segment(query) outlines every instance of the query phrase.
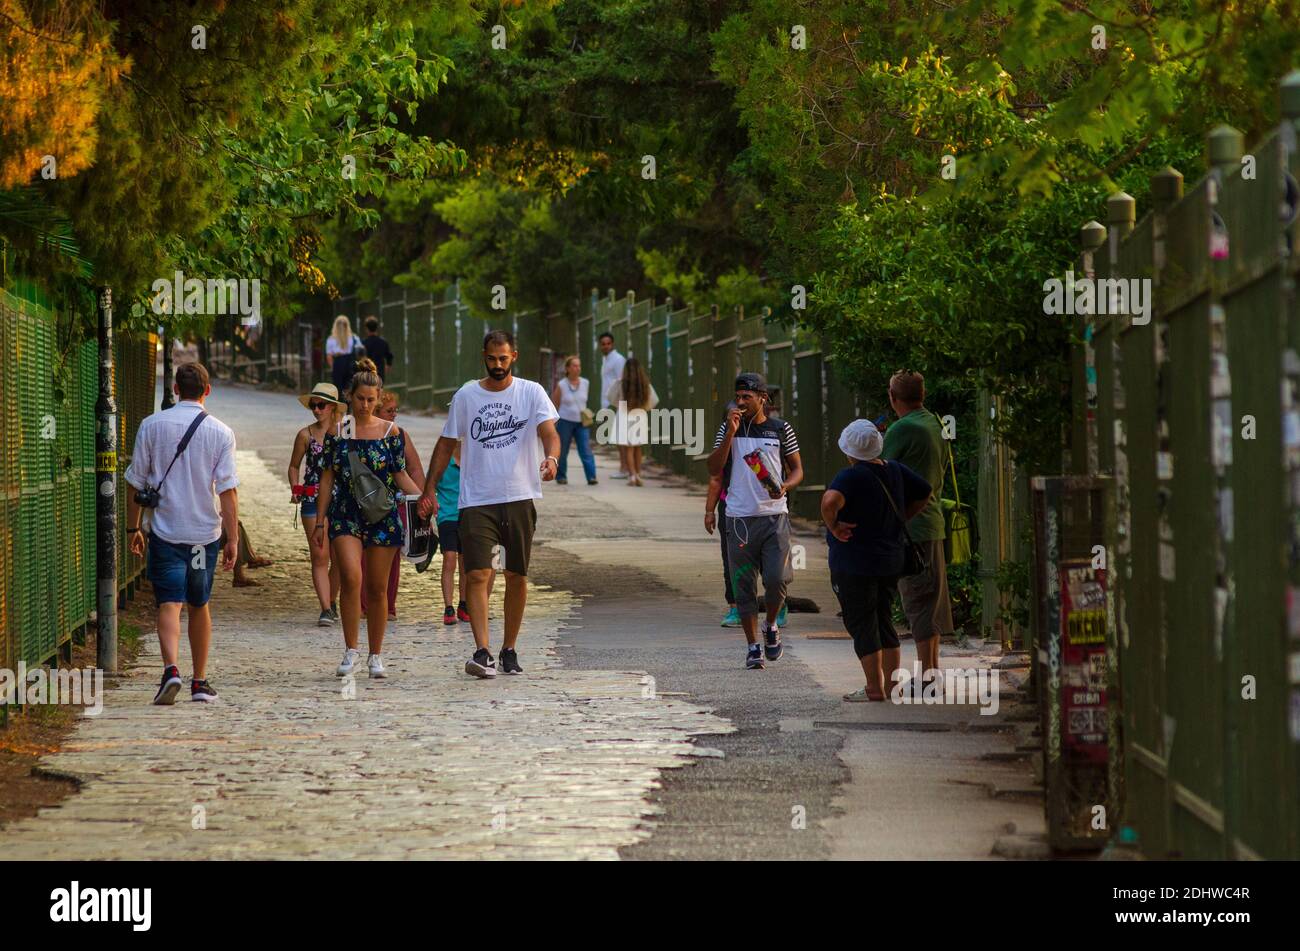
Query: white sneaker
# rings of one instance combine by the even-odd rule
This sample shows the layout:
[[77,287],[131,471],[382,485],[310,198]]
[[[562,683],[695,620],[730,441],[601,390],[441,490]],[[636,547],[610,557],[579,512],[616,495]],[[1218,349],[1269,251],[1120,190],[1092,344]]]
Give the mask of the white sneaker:
[[351,648],[347,648],[344,653],[343,660],[339,665],[336,672],[338,676],[342,677],[351,674],[354,670],[360,658],[360,654],[359,650]]
[[369,676],[372,678],[386,678],[386,673],[382,661],[381,655],[377,654],[369,654],[367,663]]

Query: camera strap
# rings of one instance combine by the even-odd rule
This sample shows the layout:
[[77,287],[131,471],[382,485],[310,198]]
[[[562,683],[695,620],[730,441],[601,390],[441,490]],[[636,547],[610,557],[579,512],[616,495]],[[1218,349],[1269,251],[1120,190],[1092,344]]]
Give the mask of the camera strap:
[[205,411],[201,411],[190,425],[183,437],[178,447],[174,456],[156,490],[160,491],[174,464],[187,447],[197,429],[207,417],[208,415]]

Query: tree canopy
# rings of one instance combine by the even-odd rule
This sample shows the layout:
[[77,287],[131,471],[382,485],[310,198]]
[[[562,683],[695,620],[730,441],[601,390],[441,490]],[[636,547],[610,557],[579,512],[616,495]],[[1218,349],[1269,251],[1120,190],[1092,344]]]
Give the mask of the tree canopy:
[[[1195,175],[1208,127],[1226,121],[1253,137],[1277,120],[1275,85],[1300,52],[1300,0],[1146,2],[1041,0],[555,0],[388,2],[326,0],[91,3],[87,0],[0,0],[0,221],[6,256],[21,273],[91,279],[142,305],[151,281],[177,268],[203,276],[260,277],[269,320],[291,316],[315,296],[344,290],[370,296],[391,283],[436,291],[457,280],[472,305],[483,306],[493,284],[506,286],[510,309],[568,310],[594,286],[749,310],[767,304],[843,360],[860,386],[876,390],[899,364],[927,371],[957,405],[982,387],[1009,398],[1008,433],[1025,458],[1051,461],[1064,408],[1069,328],[1042,315],[1040,284],[1071,260],[1078,228],[1116,187],[1143,198],[1150,174],[1169,163]],[[793,285],[809,289],[808,310],[788,307]]]

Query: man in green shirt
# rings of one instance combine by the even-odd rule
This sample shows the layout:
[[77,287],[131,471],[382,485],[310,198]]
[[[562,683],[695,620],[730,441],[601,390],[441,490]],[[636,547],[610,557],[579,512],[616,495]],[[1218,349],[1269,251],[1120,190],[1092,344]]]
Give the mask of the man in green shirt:
[[910,536],[927,554],[928,570],[899,580],[899,590],[923,672],[939,667],[940,635],[954,633],[948,590],[944,554],[945,525],[939,498],[943,482],[945,449],[941,426],[937,417],[924,407],[925,388],[922,374],[909,371],[899,371],[890,378],[889,402],[899,419],[886,429],[882,457],[904,463],[931,485],[932,496],[924,508],[907,522],[907,529]]

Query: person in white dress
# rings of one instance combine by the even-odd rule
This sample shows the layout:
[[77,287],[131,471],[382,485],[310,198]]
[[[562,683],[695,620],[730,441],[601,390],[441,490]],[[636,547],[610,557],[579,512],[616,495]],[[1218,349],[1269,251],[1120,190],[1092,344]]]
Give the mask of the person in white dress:
[[657,408],[657,395],[643,366],[635,357],[626,359],[621,379],[608,386],[605,396],[610,406],[618,411],[614,430],[614,442],[618,445],[621,463],[628,468],[630,485],[642,486],[641,469],[643,458],[643,446],[650,441],[649,411]]

